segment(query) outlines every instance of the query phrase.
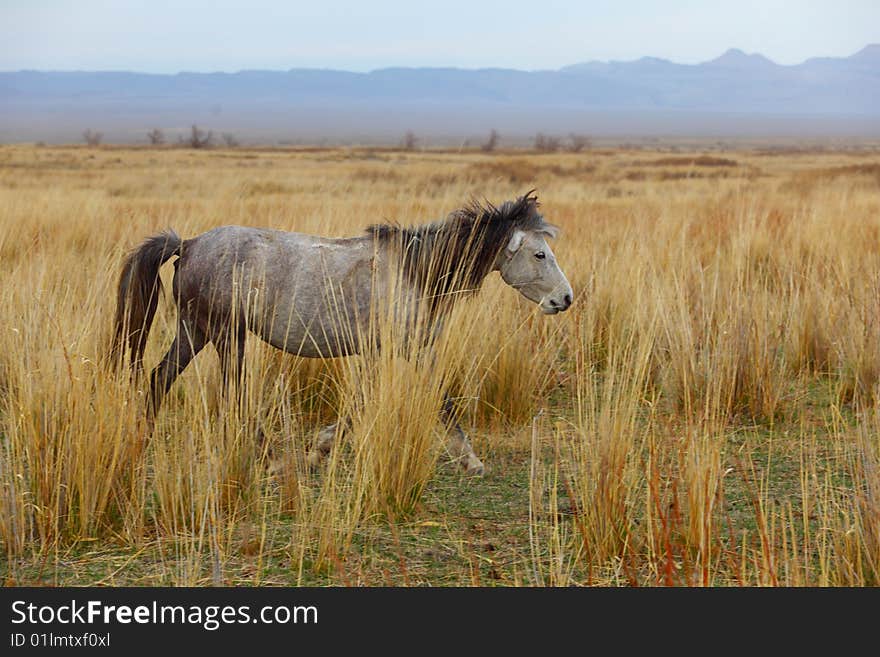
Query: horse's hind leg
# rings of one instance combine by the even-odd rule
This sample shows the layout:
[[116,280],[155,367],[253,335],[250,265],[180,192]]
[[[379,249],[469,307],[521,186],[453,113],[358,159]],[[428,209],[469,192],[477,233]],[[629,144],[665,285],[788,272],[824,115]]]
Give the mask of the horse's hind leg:
[[469,474],[478,476],[484,474],[484,465],[474,452],[467,435],[458,423],[452,399],[446,394],[441,412],[441,417],[447,429],[449,437],[448,450],[453,459]]
[[178,324],[177,334],[171,346],[158,366],[152,371],[150,379],[150,399],[148,403],[148,417],[151,428],[164,397],[178,376],[206,344],[206,337],[194,322],[182,320]]

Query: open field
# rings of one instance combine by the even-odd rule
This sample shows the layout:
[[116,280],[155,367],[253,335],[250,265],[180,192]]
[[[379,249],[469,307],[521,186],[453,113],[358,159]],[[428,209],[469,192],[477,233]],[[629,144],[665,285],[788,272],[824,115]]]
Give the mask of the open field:
[[[211,150],[7,146],[0,148],[0,567],[6,584],[199,585],[880,585],[880,154],[876,152],[680,151],[597,149],[576,154],[413,152],[357,149]],[[435,366],[427,369],[394,353],[324,362],[297,359],[249,338],[244,400],[233,405],[222,397],[217,356],[207,348],[181,377],[166,400],[152,441],[142,443],[144,392],[103,366],[122,256],[147,236],[171,226],[184,238],[230,223],[348,236],[384,219],[410,224],[441,218],[474,196],[500,202],[537,187],[545,218],[563,229],[552,246],[576,293],[570,311],[549,318],[492,274],[481,292],[458,305],[444,335]],[[442,449],[438,390],[449,381],[486,475],[476,479],[461,475]],[[319,472],[308,472],[305,454],[320,426],[357,406],[355,429]],[[166,292],[147,348],[146,366],[153,367],[171,342],[175,310]]]

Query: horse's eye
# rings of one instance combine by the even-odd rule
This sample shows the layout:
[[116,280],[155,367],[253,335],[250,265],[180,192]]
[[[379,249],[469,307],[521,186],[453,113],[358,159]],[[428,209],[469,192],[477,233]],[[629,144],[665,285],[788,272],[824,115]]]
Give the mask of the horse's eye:
[[540,252],[535,253],[534,257],[539,260],[541,260],[545,259],[546,255],[543,251],[538,251]]

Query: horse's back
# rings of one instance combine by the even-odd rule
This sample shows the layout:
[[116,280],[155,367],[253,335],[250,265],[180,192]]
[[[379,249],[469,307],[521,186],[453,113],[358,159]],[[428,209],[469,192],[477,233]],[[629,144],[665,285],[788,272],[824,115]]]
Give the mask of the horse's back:
[[369,312],[372,273],[375,257],[373,242],[368,236],[353,238],[328,238],[293,232],[230,225],[216,228],[184,242],[175,280],[175,291],[181,300],[195,306],[202,319],[213,317],[218,321],[227,321],[230,316],[245,316],[251,330],[276,347],[306,356],[340,355],[351,351],[350,340],[342,338],[357,331],[357,325]]

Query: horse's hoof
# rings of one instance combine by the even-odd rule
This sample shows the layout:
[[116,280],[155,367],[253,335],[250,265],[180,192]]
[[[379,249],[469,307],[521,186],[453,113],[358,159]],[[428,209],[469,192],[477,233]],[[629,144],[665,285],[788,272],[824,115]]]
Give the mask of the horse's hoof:
[[283,462],[279,459],[269,458],[267,462],[267,472],[269,476],[279,476],[284,473],[285,466]]
[[312,450],[308,455],[308,462],[309,468],[314,469],[319,468],[322,462],[324,457],[322,453],[318,450]]
[[485,471],[484,464],[480,460],[475,457],[468,459],[465,468],[466,474],[469,476],[483,476]]

